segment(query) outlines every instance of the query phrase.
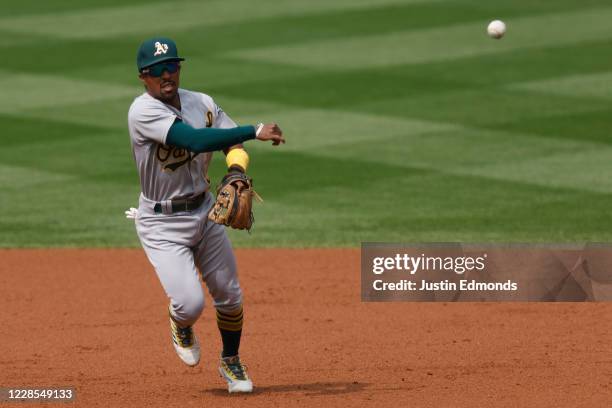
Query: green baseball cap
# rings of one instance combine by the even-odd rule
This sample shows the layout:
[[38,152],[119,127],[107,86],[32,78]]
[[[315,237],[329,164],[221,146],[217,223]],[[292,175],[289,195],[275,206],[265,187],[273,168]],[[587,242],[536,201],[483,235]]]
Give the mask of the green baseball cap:
[[184,61],[184,58],[179,57],[176,44],[172,39],[165,37],[154,37],[143,42],[138,49],[137,58],[137,66],[139,71],[145,68],[164,61]]

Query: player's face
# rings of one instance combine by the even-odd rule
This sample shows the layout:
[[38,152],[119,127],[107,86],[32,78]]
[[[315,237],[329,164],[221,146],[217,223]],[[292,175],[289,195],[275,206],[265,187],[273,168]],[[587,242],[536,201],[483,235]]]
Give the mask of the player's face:
[[176,99],[178,93],[178,89],[180,81],[180,64],[177,62],[171,62],[167,63],[161,63],[149,68],[148,70],[140,74],[139,78],[144,84],[149,94],[159,100],[169,103]]

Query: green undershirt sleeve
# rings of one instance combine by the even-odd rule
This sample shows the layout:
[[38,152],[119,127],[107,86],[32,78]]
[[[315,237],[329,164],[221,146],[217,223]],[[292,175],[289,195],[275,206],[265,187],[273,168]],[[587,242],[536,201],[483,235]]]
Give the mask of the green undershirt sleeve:
[[255,128],[252,126],[241,126],[228,129],[206,128],[197,129],[178,120],[173,123],[168,132],[166,140],[166,144],[183,148],[195,153],[209,152],[221,150],[229,147],[255,138]]

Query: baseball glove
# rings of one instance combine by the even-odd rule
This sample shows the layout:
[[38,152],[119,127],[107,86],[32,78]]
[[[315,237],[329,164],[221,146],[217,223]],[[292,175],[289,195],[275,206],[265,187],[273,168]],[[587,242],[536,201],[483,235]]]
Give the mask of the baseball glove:
[[209,212],[208,219],[218,224],[229,226],[236,229],[245,229],[250,230],[254,220],[252,209],[253,196],[261,200],[253,188],[252,178],[241,172],[233,171],[225,175],[217,189],[217,196],[216,201]]

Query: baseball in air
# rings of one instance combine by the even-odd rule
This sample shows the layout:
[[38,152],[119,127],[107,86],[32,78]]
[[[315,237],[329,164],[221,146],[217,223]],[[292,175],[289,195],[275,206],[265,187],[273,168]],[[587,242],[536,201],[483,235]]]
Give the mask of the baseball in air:
[[503,21],[499,20],[495,20],[490,22],[487,28],[487,32],[490,37],[496,39],[501,39],[504,35],[506,31],[506,25]]

